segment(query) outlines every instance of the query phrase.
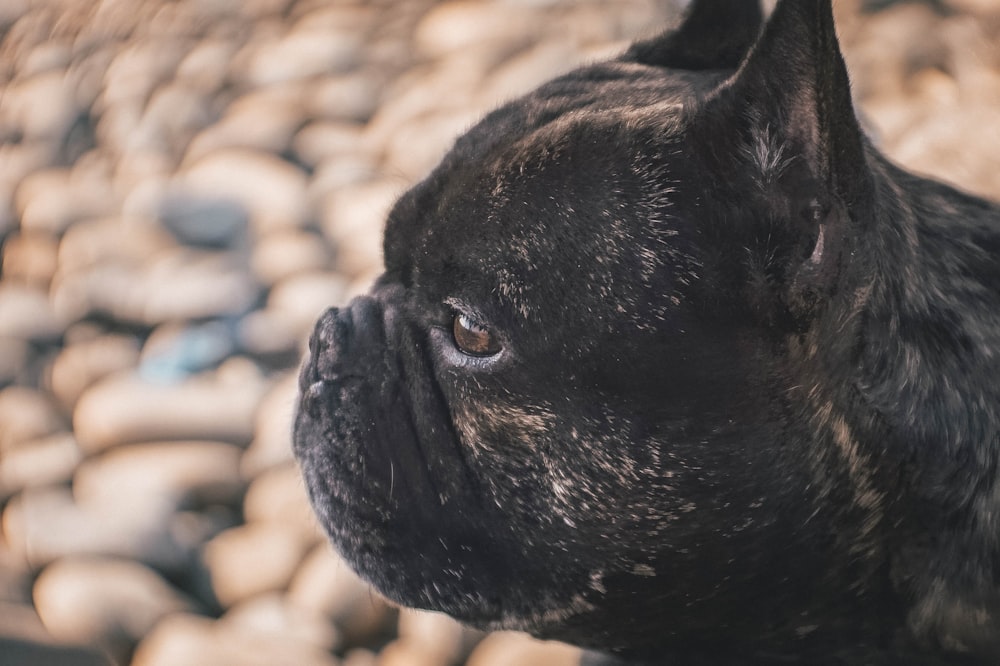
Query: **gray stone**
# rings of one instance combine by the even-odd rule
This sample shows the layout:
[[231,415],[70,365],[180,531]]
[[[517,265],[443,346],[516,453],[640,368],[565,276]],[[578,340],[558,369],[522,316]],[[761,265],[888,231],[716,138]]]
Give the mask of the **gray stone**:
[[157,218],[180,242],[190,246],[216,250],[240,248],[248,243],[249,218],[246,210],[240,203],[227,199],[211,197],[185,196],[181,193],[165,194],[158,204]]
[[205,323],[196,325],[178,324],[164,324],[155,329],[144,345],[138,369],[139,376],[144,380],[159,384],[180,382],[191,376],[211,369],[233,354],[236,348],[235,326],[231,321],[213,320]]
[[86,557],[64,558],[46,567],[34,584],[34,604],[45,626],[52,636],[61,641],[99,647],[114,655],[120,660],[126,658],[133,646],[167,614],[192,610],[192,603],[153,571],[143,565],[126,560]]

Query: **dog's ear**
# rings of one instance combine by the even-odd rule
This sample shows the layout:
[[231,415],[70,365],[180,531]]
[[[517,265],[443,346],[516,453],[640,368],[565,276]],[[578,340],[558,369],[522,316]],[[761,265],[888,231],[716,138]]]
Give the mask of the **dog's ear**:
[[858,231],[851,220],[858,217],[871,193],[871,177],[866,161],[863,136],[854,112],[847,70],[838,45],[830,0],[780,0],[761,36],[735,74],[709,97],[696,113],[690,129],[721,152],[722,164],[737,165],[741,174],[750,174],[768,207],[769,227],[760,231],[771,238],[777,224],[789,250],[783,255],[794,264],[782,267],[786,301],[802,316],[834,286],[840,270],[846,241]]
[[671,29],[652,39],[635,43],[624,55],[625,60],[661,67],[692,70],[733,69],[738,67],[759,35],[762,19],[762,13],[759,0],[693,0],[684,19],[678,27]]

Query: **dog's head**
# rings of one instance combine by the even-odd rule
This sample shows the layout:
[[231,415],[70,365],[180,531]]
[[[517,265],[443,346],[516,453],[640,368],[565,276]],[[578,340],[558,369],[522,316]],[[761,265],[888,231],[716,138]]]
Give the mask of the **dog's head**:
[[350,563],[388,597],[404,605],[440,610],[483,627],[510,627],[606,649],[639,653],[719,642],[766,641],[768,636],[808,636],[820,620],[805,614],[824,593],[831,609],[845,599],[845,568],[859,582],[870,550],[870,508],[857,505],[849,463],[828,456],[816,434],[836,416],[816,417],[827,398],[802,380],[823,371],[816,336],[835,319],[845,339],[861,269],[851,266],[856,209],[868,198],[864,151],[827,2],[782,1],[761,35],[761,9],[747,0],[701,0],[678,29],[634,46],[618,60],[579,69],[490,114],[459,141],[432,175],[401,198],[389,216],[384,246],[386,270],[369,295],[325,314],[316,327],[302,380],[294,443],[316,511],[335,545]]

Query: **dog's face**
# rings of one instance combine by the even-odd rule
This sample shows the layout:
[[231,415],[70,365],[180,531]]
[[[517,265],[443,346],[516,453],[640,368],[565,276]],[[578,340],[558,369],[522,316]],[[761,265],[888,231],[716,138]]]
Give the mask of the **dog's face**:
[[[849,110],[846,130],[824,118],[844,111],[846,85],[827,9],[797,1],[784,3],[754,54],[743,62],[758,33],[760,10],[751,3],[697,2],[682,28],[634,48],[620,60],[579,70],[491,114],[462,139],[432,176],[402,197],[387,220],[384,273],[370,294],[319,320],[305,367],[294,441],[315,508],[338,550],[379,590],[401,604],[444,611],[478,626],[519,628],[585,645],[639,654],[726,639],[734,645],[780,634],[808,635],[818,620],[798,613],[824,592],[835,601],[844,568],[865,569],[867,509],[854,501],[858,482],[847,464],[828,463],[815,440],[824,396],[801,382],[814,364],[818,321],[841,314],[835,292],[852,302],[848,207],[842,202],[856,182],[843,164],[860,161],[861,139]],[[760,82],[775,65],[791,72],[779,91]]]

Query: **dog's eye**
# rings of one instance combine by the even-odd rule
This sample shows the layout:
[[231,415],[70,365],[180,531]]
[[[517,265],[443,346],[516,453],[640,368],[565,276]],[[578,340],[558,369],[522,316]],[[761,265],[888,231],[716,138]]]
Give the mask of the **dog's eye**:
[[500,350],[500,345],[492,333],[485,327],[464,314],[456,313],[453,319],[453,334],[455,343],[459,350],[468,355],[482,357],[496,355]]

